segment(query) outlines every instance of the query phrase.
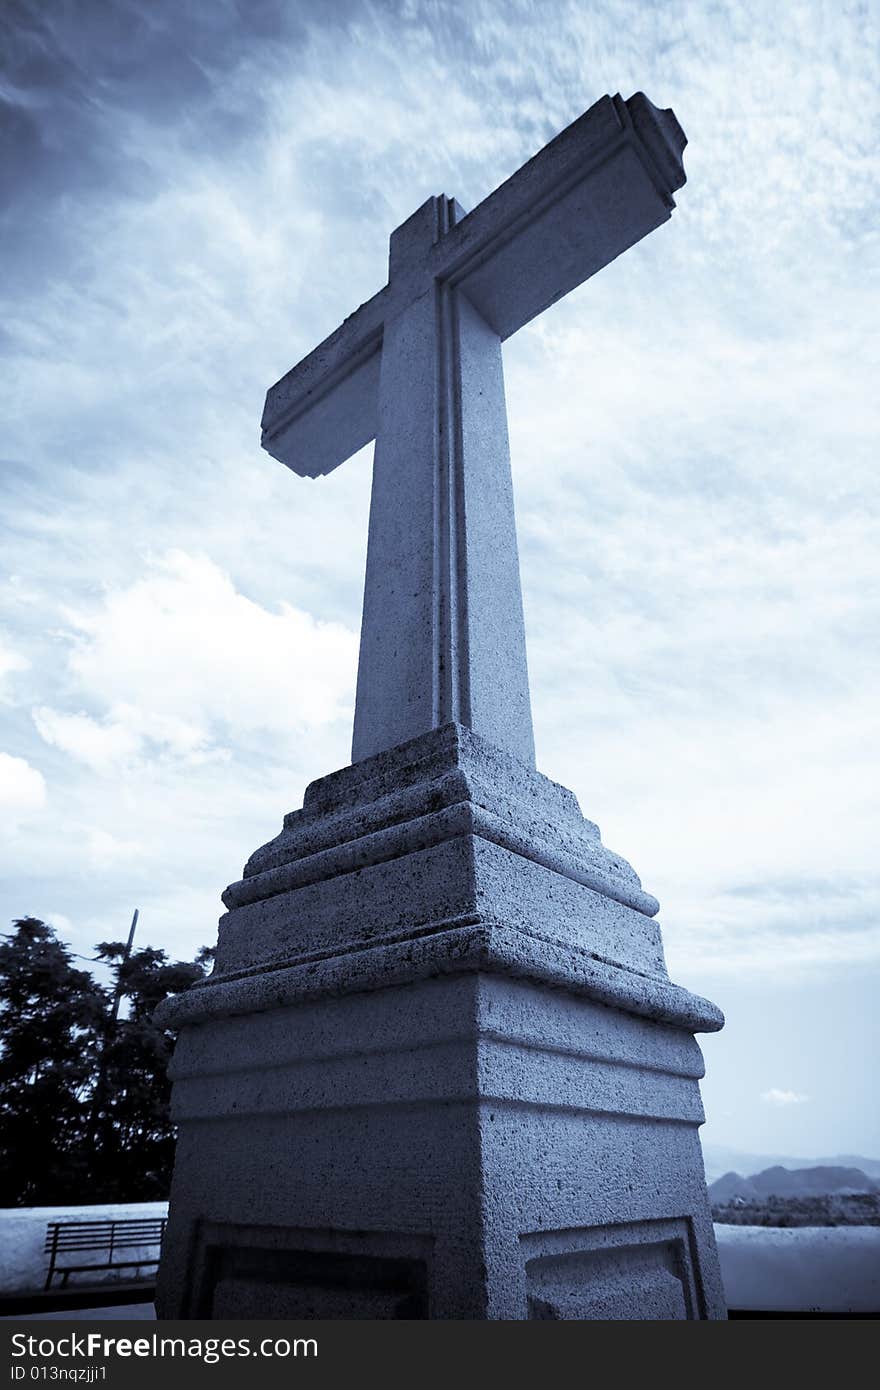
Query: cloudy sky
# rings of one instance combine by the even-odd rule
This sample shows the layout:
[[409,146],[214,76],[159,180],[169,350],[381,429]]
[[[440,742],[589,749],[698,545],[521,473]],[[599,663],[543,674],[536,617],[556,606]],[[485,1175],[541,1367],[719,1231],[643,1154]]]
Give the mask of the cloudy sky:
[[349,0],[5,0],[0,83],[2,122],[2,558],[0,564],[0,824],[3,924],[27,912],[53,920],[78,953],[123,934],[137,905],[140,939],[185,957],[215,938],[220,892],[316,777],[348,762],[369,499],[371,448],[318,482],[297,478],[258,448],[264,391],[386,280],[388,234],[430,194],[446,192],[469,209],[603,93],[639,91],[675,111],[688,135],[687,181],[672,221],[508,342],[505,362],[539,768],[576,790],[583,809],[659,898],[671,975],[721,1004],[729,1027],[706,1041],[708,1140],[763,1152],[880,1154],[876,1082],[878,966],[877,609],[878,149],[877,8],[841,0],[663,0]]

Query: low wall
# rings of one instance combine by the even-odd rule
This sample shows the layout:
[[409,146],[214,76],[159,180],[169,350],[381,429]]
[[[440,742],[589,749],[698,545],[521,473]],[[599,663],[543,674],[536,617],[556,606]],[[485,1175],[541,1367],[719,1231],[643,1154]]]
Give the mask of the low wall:
[[715,1232],[728,1308],[755,1311],[845,1313],[880,1313],[880,1227],[856,1226],[787,1228],[721,1225],[716,1223]]
[[[0,1208],[0,1293],[6,1294],[43,1289],[49,1262],[44,1250],[48,1222],[159,1217],[167,1215],[168,1202],[108,1204],[54,1207]],[[100,1270],[88,1275],[70,1275],[69,1288],[78,1282],[91,1284],[107,1281],[130,1280],[137,1276],[136,1268],[129,1267],[118,1270]],[[158,1253],[155,1247],[125,1250],[125,1258],[137,1259],[140,1254],[146,1260]],[[144,1272],[152,1273],[156,1267],[144,1265]],[[84,1260],[91,1257],[84,1252]],[[60,1285],[60,1277],[53,1282]]]
[[[880,1312],[880,1227],[780,1228],[715,1225],[715,1231],[728,1307],[757,1311]],[[0,1209],[0,1293],[6,1294],[43,1289],[48,1265],[44,1249],[47,1222],[166,1216],[167,1202],[131,1204]],[[136,1271],[129,1269],[70,1277],[70,1283],[131,1279]],[[145,1257],[156,1250],[142,1251]],[[126,1252],[136,1258],[137,1251]]]

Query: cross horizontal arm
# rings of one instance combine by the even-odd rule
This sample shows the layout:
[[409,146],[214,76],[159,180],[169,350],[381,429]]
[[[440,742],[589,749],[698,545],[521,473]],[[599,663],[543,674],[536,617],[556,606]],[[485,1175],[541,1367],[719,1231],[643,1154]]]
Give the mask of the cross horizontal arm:
[[[687,140],[673,113],[656,108],[641,92],[626,100],[604,96],[467,215],[435,230],[433,245],[424,248],[417,263],[400,262],[388,283],[268,391],[262,420],[264,449],[301,475],[315,477],[331,471],[376,436],[381,352],[386,319],[399,315],[434,282],[462,291],[502,341],[668,219],[674,206],[672,193],[686,182],[681,157]],[[423,208],[451,202],[432,198]]]
[[640,92],[625,102],[620,96],[602,98],[501,185],[434,246],[430,262],[432,276],[461,288],[501,339],[505,339],[669,218],[674,204],[671,194],[686,182],[681,156],[687,140],[672,111],[659,110]]
[[378,387],[387,285],[346,319],[342,325],[268,390],[262,421],[262,446],[273,456],[301,475],[313,477],[328,473],[376,436]]

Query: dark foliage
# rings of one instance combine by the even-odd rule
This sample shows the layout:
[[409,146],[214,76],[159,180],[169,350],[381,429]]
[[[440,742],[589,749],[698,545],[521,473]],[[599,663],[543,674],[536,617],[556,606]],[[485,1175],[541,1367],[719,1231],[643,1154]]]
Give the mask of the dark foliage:
[[801,1196],[775,1195],[753,1198],[740,1198],[712,1205],[713,1220],[719,1224],[781,1227],[863,1225],[880,1225],[880,1193],[840,1193]]
[[14,922],[15,931],[0,943],[0,1024],[3,1030],[0,1057],[0,1205],[28,1205],[51,1201],[72,1201],[87,1188],[87,1157],[83,1143],[97,1063],[100,1030],[107,1003],[106,996],[88,972],[74,968],[68,949],[56,939],[52,927],[30,916]]
[[174,1036],[152,1023],[152,1011],[167,996],[183,990],[204,976],[211,951],[202,951],[194,962],[169,962],[165,953],[145,946],[125,960],[125,944],[111,941],[97,946],[97,959],[111,966],[122,1005],[119,1018],[113,1019],[114,990],[101,987],[88,971],[74,968],[70,953],[47,923],[31,917],[19,919],[0,946],[0,1206],[90,1201],[139,1201],[165,1198],[169,1191],[174,1135],[169,1116],[169,1087],[166,1071]]
[[151,1018],[155,1009],[166,997],[186,989],[203,977],[211,952],[203,950],[194,962],[169,962],[164,951],[144,946],[126,960],[123,942],[104,942],[96,947],[96,958],[112,967],[123,999],[128,1003],[126,1018],[114,1022],[108,1018],[94,1093],[93,1136],[93,1173],[106,1201],[143,1200],[158,1200],[168,1197],[175,1137],[169,1114],[170,1086],[167,1074],[174,1034],[156,1027]]

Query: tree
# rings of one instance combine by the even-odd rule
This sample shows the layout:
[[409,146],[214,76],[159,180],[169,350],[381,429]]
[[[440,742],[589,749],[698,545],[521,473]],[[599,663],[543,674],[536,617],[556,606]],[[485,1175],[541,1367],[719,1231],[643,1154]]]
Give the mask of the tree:
[[1,938],[0,955],[0,1205],[22,1205],[81,1200],[87,1181],[86,1128],[107,996],[88,971],[73,967],[70,950],[58,941],[51,926],[32,916],[14,921],[14,932]]
[[112,966],[121,998],[128,1003],[127,1016],[114,1022],[108,1017],[97,1083],[93,1145],[93,1178],[107,1200],[157,1200],[167,1197],[170,1186],[175,1136],[169,1113],[170,1085],[167,1073],[175,1035],[153,1023],[153,1012],[164,999],[187,988],[203,978],[214,951],[204,947],[193,962],[169,962],[165,952],[146,946],[127,955],[124,942],[102,942],[96,947],[97,959]]
[[[175,1135],[169,1116],[170,1085],[166,1074],[175,1035],[155,1025],[152,1014],[159,1002],[203,978],[214,951],[203,949],[192,962],[169,962],[165,952],[146,946],[127,955],[123,942],[105,942],[96,947],[96,960],[110,966],[116,990],[101,987],[89,972],[73,967],[71,953],[50,925],[31,916],[14,921],[14,932],[0,939],[0,1206],[163,1199],[169,1192]],[[123,1002],[122,1018],[113,1014],[117,989]]]

